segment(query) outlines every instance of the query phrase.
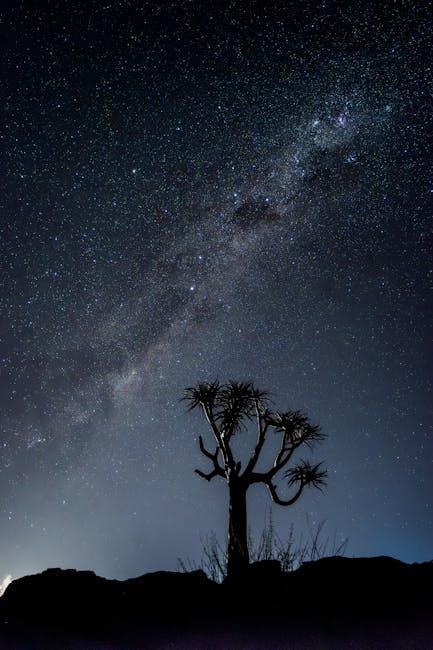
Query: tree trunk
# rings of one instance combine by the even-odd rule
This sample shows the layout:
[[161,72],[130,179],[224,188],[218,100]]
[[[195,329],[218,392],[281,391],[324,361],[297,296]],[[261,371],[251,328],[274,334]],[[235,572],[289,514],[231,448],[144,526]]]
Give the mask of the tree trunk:
[[228,534],[227,563],[227,575],[231,577],[243,572],[249,563],[249,557],[247,537],[247,518],[246,495],[246,487],[237,480],[229,484],[229,511]]

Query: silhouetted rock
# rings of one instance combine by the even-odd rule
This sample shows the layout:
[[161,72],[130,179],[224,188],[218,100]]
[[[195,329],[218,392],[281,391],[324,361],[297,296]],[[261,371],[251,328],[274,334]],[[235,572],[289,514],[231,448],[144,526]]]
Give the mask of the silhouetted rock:
[[263,589],[277,588],[286,575],[282,571],[280,562],[276,560],[264,560],[253,562],[238,575],[225,577],[224,586],[226,589],[238,591],[252,590],[252,592]]
[[389,614],[393,617],[396,612],[422,612],[426,607],[432,611],[433,599],[433,563],[409,564],[387,556],[369,558],[331,557],[304,563],[294,575],[300,584],[314,584],[316,597],[325,599],[331,585],[334,594],[343,594],[349,596],[342,599],[340,607],[346,614],[360,612],[368,617]]
[[[433,562],[409,565],[389,557],[363,558],[331,557],[303,564],[296,572],[284,573],[277,561],[254,562],[242,576],[216,585],[201,570],[189,573],[157,572],[122,581],[104,579],[89,571],[50,569],[33,576],[27,576],[12,582],[0,600],[1,647],[63,647],[62,643],[50,646],[47,640],[56,635],[72,638],[109,640],[118,647],[136,647],[137,640],[149,642],[158,647],[158,639],[177,639],[180,644],[169,647],[187,647],[178,640],[195,637],[194,648],[209,647],[198,643],[197,634],[203,639],[223,634],[241,634],[243,638],[255,638],[256,647],[292,647],[287,644],[309,638],[308,644],[293,647],[315,647],[312,638],[331,639],[332,645],[323,647],[345,647],[342,640],[369,638],[369,647],[389,647],[388,642],[399,648],[396,639],[410,639],[410,648],[433,648]],[[29,645],[29,638],[36,639],[42,637],[42,645]],[[16,637],[26,637],[22,646],[16,643]],[[371,645],[373,639],[379,640],[379,645]],[[222,642],[211,647],[225,647]]]
[[282,572],[281,565],[279,561],[275,560],[264,560],[260,561],[257,561],[250,564],[248,569],[250,576],[259,578],[263,577],[267,578],[271,577],[280,576]]

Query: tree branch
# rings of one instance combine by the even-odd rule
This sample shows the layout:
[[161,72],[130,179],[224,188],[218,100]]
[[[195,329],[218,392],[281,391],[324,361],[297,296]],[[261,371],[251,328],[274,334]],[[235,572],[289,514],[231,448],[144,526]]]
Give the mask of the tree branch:
[[205,456],[213,461],[218,456],[219,448],[217,445],[216,452],[212,453],[206,449],[204,445],[202,436],[200,434],[199,439],[199,446],[201,451]]
[[257,399],[255,402],[255,407],[258,430],[258,436],[256,445],[245,470],[244,474],[251,474],[257,462],[266,439],[266,434],[269,424],[265,422],[260,411],[258,401]]
[[234,470],[235,466],[233,457],[232,452],[229,445],[225,441],[215,421],[211,408],[203,404],[202,406],[206,418],[214,434],[215,438],[223,456],[224,463],[228,469]]
[[304,438],[302,437],[295,443],[291,443],[290,447],[285,447],[286,433],[284,433],[282,439],[280,451],[278,453],[273,466],[269,472],[271,476],[275,476],[288,462],[291,458],[296,449],[304,442]]
[[213,471],[209,474],[204,473],[199,470],[195,470],[197,474],[209,481],[216,476],[226,477],[225,473],[223,469],[218,462],[219,446],[216,447],[215,453],[211,453],[210,451],[205,448],[203,441],[202,436],[199,436],[199,446],[202,453],[213,462],[214,467]]
[[298,411],[289,411],[285,413],[278,413],[270,418],[270,423],[277,431],[281,431],[282,435],[280,448],[274,462],[273,466],[269,472],[274,477],[288,462],[297,448],[304,444],[311,448],[315,442],[322,440],[324,437],[318,425],[312,425],[304,414]]
[[278,496],[276,487],[270,479],[266,484],[270,493],[273,501],[277,504],[283,506],[289,506],[295,503],[300,497],[305,486],[304,482],[300,482],[299,487],[293,497],[287,500],[283,500]]
[[210,482],[212,479],[220,474],[217,469],[215,469],[211,472],[207,474],[196,468],[195,472],[196,474]]

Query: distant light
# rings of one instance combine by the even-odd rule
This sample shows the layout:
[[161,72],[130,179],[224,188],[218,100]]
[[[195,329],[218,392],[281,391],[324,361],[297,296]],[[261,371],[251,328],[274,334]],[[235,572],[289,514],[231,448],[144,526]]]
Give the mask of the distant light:
[[0,597],[3,596],[4,593],[9,584],[12,582],[12,576],[9,574],[3,578],[3,579],[0,584]]

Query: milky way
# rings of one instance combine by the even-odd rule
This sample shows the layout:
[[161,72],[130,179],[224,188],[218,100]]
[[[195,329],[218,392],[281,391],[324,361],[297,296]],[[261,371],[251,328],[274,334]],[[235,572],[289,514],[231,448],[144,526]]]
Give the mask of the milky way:
[[[4,108],[1,214],[1,457],[0,461],[1,573],[15,576],[54,565],[91,568],[106,576],[125,577],[160,568],[175,568],[177,556],[199,558],[200,536],[214,529],[223,540],[226,508],[224,486],[204,483],[192,472],[202,461],[196,443],[204,424],[186,413],[181,391],[198,380],[237,378],[255,380],[280,406],[305,409],[330,437],[320,450],[331,474],[325,494],[309,494],[292,509],[275,510],[276,527],[282,536],[293,521],[302,533],[307,513],[312,523],[326,518],[329,532],[348,537],[350,554],[389,554],[412,561],[432,558],[431,338],[432,113],[431,16],[422,3],[384,5],[376,12],[357,2],[343,10],[334,2],[286,4],[224,3],[211,13],[202,2],[149,3],[122,2],[24,3],[3,10]],[[257,490],[250,502],[251,523],[256,530],[262,523],[268,497]]]

